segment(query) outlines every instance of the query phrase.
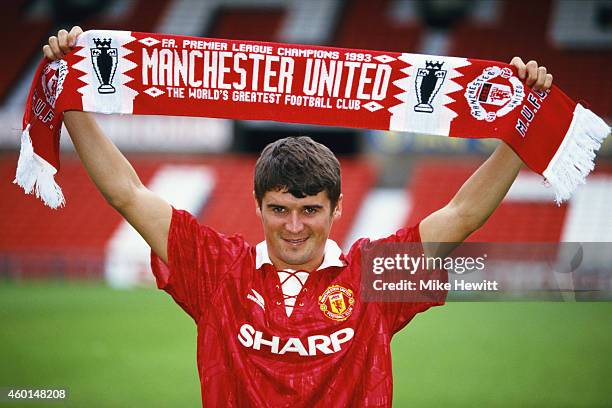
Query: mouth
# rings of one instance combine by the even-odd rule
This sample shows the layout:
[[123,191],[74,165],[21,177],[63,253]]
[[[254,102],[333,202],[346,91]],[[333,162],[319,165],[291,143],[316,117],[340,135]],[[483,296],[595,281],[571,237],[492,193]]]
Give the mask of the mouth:
[[308,237],[305,237],[303,238],[296,239],[296,238],[293,239],[283,238],[283,242],[284,241],[290,245],[295,247],[299,246],[304,243],[308,240]]

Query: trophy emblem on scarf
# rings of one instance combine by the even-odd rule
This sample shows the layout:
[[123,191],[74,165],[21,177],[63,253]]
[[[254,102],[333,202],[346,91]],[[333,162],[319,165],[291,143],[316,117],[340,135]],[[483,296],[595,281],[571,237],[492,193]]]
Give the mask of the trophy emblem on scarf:
[[418,104],[414,106],[414,112],[420,112],[430,113],[434,110],[431,104],[441,87],[446,75],[447,71],[441,69],[443,62],[426,61],[426,67],[418,69],[415,83],[416,93]]
[[96,75],[101,85],[97,88],[100,94],[108,94],[115,93],[116,91],[115,87],[111,84],[114,78],[118,61],[118,57],[117,48],[111,48],[111,39],[104,39],[94,38],[94,43],[97,48],[91,48],[92,61]]

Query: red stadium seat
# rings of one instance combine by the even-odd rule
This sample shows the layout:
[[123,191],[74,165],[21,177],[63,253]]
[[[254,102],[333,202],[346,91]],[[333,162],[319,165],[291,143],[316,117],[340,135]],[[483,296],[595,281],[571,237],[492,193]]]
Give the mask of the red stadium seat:
[[215,22],[208,36],[215,38],[222,38],[244,40],[269,41],[278,41],[277,35],[281,26],[285,14],[283,9],[254,7],[248,8],[225,8],[221,7],[217,14]]
[[42,17],[34,19],[29,19],[24,16],[26,7],[29,2],[24,0],[3,2],[0,23],[2,27],[2,33],[10,35],[10,61],[3,64],[2,70],[0,70],[0,102],[4,100],[10,91],[12,86],[15,85],[36,54],[42,55],[41,50],[42,44],[46,36],[52,27],[52,23],[51,19]]
[[[471,236],[468,241],[475,242],[558,242],[561,237],[566,213],[567,205],[557,207],[553,202],[529,201],[504,201],[483,227]],[[414,204],[407,225],[413,225],[434,211],[446,205],[460,187],[477,168],[480,163],[476,161],[454,160],[424,160],[418,163],[413,170],[411,179],[407,188]]]
[[[105,252],[109,240],[122,218],[108,205],[97,191],[77,159],[66,155],[62,160],[62,168],[58,178],[67,200],[66,207],[59,210],[50,210],[33,196],[25,196],[19,187],[9,183],[14,177],[17,158],[14,154],[0,156],[0,179],[5,180],[0,208],[0,227],[5,233],[0,236],[0,276],[5,272],[12,276],[29,277],[57,275],[63,277],[94,277],[101,278]],[[253,245],[263,240],[260,222],[256,216],[252,192],[253,166],[256,158],[249,156],[179,157],[132,156],[130,160],[145,184],[149,181],[163,164],[203,164],[211,168],[215,179],[215,185],[210,198],[202,209],[199,217],[202,222],[224,233],[240,233]],[[375,173],[363,160],[342,160],[343,172],[343,191],[346,198],[343,216],[335,223],[332,238],[342,244],[353,222],[360,204],[375,181]]]
[[[57,180],[67,198],[66,207],[60,210],[51,210],[33,196],[25,196],[18,186],[10,184],[15,175],[16,155],[4,155],[0,161],[0,178],[4,180],[3,195],[0,205],[0,226],[7,232],[0,237],[0,252],[13,263],[11,268],[24,276],[33,276],[56,273],[67,277],[79,277],[85,275],[100,276],[106,243],[121,219],[118,213],[108,206],[92,184],[79,161],[74,158],[63,157],[62,168]],[[145,184],[155,172],[157,164],[138,161],[137,168]]]
[[422,26],[417,20],[406,22],[393,21],[387,12],[392,2],[387,0],[380,1],[356,0],[347,3],[343,17],[339,22],[337,38],[333,45],[341,47],[404,52],[414,52],[421,38]]
[[99,15],[93,16],[82,23],[83,29],[102,29],[123,30],[147,32],[155,31],[158,24],[172,1],[173,0],[136,0],[131,2],[122,15],[111,18],[105,18]]

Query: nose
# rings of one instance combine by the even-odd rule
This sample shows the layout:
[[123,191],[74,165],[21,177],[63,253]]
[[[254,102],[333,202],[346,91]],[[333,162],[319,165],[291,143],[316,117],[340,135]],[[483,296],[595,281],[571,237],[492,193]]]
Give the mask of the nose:
[[300,232],[304,229],[304,225],[299,214],[296,212],[292,212],[285,226],[288,232],[295,234],[299,233]]

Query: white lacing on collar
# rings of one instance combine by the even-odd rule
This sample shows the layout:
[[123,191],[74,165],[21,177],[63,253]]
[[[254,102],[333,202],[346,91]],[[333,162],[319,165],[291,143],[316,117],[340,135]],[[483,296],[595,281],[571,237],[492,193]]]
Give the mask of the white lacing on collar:
[[281,283],[281,288],[283,295],[285,310],[288,317],[291,316],[296,304],[297,298],[303,289],[306,281],[309,276],[309,272],[288,269],[279,271],[278,272],[279,279]]

